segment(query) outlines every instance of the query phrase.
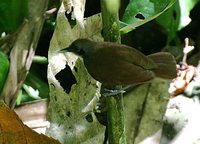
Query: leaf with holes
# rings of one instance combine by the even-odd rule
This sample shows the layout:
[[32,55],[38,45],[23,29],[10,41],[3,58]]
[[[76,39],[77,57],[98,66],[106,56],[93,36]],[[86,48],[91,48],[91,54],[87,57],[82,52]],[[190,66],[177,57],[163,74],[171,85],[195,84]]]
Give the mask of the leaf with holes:
[[146,23],[154,19],[164,12],[166,10],[172,6],[176,1],[176,0],[139,0],[131,0],[128,5],[125,11],[123,18],[123,23],[128,24],[126,26],[121,28],[121,32],[124,33],[126,33],[137,27]]

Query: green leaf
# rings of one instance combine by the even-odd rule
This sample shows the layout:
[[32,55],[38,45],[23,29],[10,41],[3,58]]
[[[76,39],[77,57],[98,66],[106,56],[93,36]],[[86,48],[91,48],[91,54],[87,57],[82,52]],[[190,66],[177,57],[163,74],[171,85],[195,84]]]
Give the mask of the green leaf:
[[32,87],[25,84],[23,84],[23,87],[27,94],[31,97],[35,99],[41,99],[40,95],[39,97],[39,92],[36,88],[36,90]]
[[176,2],[169,10],[165,12],[160,16],[156,19],[159,24],[163,26],[166,30],[168,34],[168,42],[169,42],[176,37],[176,32],[181,29],[188,25],[189,24],[191,20],[189,16],[190,14],[191,9],[193,8],[198,1],[199,0],[180,0]]
[[40,67],[37,65],[32,65],[32,66],[31,70],[30,70],[25,82],[25,84],[30,86],[34,89],[38,90],[40,95],[38,95],[42,98],[47,98],[49,95],[49,87],[48,83],[46,83],[43,79],[43,78],[39,69]]
[[6,81],[9,70],[9,62],[7,58],[4,54],[5,53],[0,52],[0,95],[1,93],[1,92],[4,86],[5,82]]
[[8,32],[6,33],[14,32],[20,25],[23,21],[24,19],[27,15],[28,8],[27,4],[27,0],[1,0],[0,3],[0,35],[3,32]]
[[178,29],[178,26],[180,22],[179,16],[180,18],[180,9],[178,1],[173,5],[173,7],[171,8],[156,19],[158,23],[164,27],[167,32],[168,39],[168,43],[169,42],[176,37],[176,33]]
[[173,5],[176,1],[176,0],[139,0],[131,0],[126,9],[122,21],[128,25],[126,26],[121,28],[122,33],[126,33],[137,27],[154,19],[157,17]]
[[178,27],[178,31],[179,30],[186,26],[190,23],[191,20],[189,16],[190,14],[190,12],[195,5],[199,0],[179,0],[180,12],[180,22]]

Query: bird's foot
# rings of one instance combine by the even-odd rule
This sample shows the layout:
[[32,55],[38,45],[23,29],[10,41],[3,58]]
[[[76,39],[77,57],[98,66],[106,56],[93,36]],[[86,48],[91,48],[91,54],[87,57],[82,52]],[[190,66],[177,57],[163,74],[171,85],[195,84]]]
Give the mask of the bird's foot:
[[122,89],[115,90],[107,89],[106,88],[104,89],[105,93],[101,94],[106,97],[109,96],[115,96],[116,95],[125,93],[126,92]]

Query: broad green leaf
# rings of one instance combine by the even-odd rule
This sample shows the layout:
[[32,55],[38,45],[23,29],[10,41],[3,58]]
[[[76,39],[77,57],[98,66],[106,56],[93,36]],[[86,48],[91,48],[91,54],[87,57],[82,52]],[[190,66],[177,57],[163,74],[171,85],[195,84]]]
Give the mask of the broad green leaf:
[[48,84],[44,81],[42,76],[38,71],[39,68],[42,68],[37,65],[34,65],[33,63],[32,68],[31,70],[30,70],[25,82],[25,84],[30,86],[34,89],[38,90],[41,98],[47,98],[49,95],[49,88]]
[[176,33],[178,29],[178,26],[180,22],[179,16],[180,18],[180,9],[178,1],[173,5],[173,7],[171,8],[156,19],[158,23],[164,27],[168,34],[167,33],[168,38],[168,42],[169,42],[176,37]]
[[191,20],[189,16],[191,10],[199,0],[178,0],[169,10],[165,12],[160,16],[157,18],[157,22],[165,28],[168,33],[168,42],[169,42],[176,37],[176,33],[179,29],[180,30],[189,24]]
[[27,11],[28,9],[27,4],[27,0],[1,0],[0,3],[0,35],[3,32],[9,33],[10,32],[14,32],[19,26],[23,21],[25,17],[26,15],[27,17]]
[[135,28],[156,18],[157,17],[173,5],[176,1],[176,0],[139,0],[131,0],[126,9],[122,21],[128,25],[126,26],[121,28],[122,33],[126,33]]
[[32,87],[25,84],[23,84],[23,87],[27,94],[31,97],[35,99],[41,99],[40,95],[39,97],[39,92],[36,88],[36,90]]
[[0,52],[0,95],[1,93],[1,92],[4,86],[4,84],[6,80],[8,74],[9,68],[9,62],[7,58],[4,54],[5,53]]
[[195,5],[199,0],[179,0],[180,12],[180,22],[178,27],[178,31],[179,30],[186,26],[190,23],[191,20],[189,16],[190,14],[190,12]]

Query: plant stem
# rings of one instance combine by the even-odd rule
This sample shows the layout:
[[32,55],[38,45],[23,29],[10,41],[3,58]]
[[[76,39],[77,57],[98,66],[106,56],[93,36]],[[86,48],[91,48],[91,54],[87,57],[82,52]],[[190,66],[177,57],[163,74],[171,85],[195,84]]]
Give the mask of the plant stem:
[[[123,95],[124,94],[120,93],[114,96],[107,96],[106,99],[107,106],[108,110],[107,111],[107,124],[108,136],[109,144],[126,144],[125,129],[124,120],[123,101]],[[120,29],[119,24],[118,10],[114,12],[109,10],[108,3],[111,0],[101,0],[101,7],[103,23],[103,36],[105,41],[109,41],[119,43],[121,42],[120,32],[119,29]],[[123,87],[121,86],[117,86],[114,88],[119,90]],[[103,85],[102,89],[104,87]],[[117,1],[119,0],[115,0]]]
[[[119,21],[118,11],[114,13],[108,10],[107,5],[106,3],[111,0],[101,0],[101,9],[102,13],[103,29],[103,36],[105,41],[115,42],[117,43],[121,43],[120,31],[118,30],[120,30]],[[119,0],[115,0],[117,1]]]
[[[121,93],[119,94],[114,96],[110,96],[106,97],[107,109],[107,122],[108,122],[107,126],[108,132],[108,136],[109,144],[126,144],[125,128],[124,121],[123,101],[123,94]],[[119,89],[121,89],[121,86],[118,86]]]
[[39,56],[35,55],[33,58],[33,63],[44,64],[48,64],[48,59],[47,58],[43,56]]

